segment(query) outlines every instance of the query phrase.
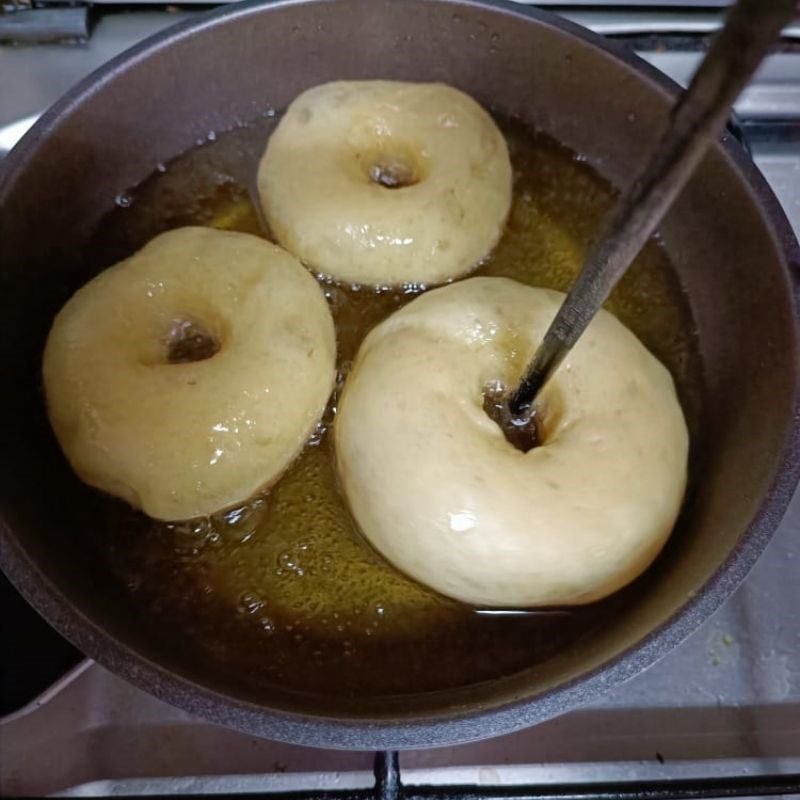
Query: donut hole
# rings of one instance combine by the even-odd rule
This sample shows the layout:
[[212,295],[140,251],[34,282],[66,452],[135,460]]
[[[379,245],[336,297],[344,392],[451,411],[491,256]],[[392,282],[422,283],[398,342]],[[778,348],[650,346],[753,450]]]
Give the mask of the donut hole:
[[521,452],[526,453],[535,448],[550,443],[562,421],[564,413],[564,398],[560,389],[554,384],[549,385],[537,399],[534,411],[528,423],[523,425],[511,414],[508,401],[509,391],[502,383],[492,382],[485,387],[483,393],[483,410],[487,415],[500,429],[509,443]]
[[418,184],[424,177],[422,166],[418,158],[412,148],[397,144],[389,148],[376,152],[361,153],[357,154],[357,158],[369,181],[379,187],[392,190],[406,188]]
[[483,395],[483,409],[486,414],[500,429],[509,443],[517,450],[526,453],[544,443],[545,435],[542,424],[543,420],[537,406],[530,418],[525,424],[521,424],[512,414],[508,402],[508,391],[504,386],[498,383],[493,383],[484,388]]
[[388,159],[373,164],[370,168],[370,180],[374,183],[388,189],[403,188],[414,185],[419,182],[412,166],[399,159]]
[[173,322],[166,340],[167,354],[167,363],[174,364],[197,362],[212,358],[220,349],[220,342],[206,327],[194,320],[188,319],[180,319]]

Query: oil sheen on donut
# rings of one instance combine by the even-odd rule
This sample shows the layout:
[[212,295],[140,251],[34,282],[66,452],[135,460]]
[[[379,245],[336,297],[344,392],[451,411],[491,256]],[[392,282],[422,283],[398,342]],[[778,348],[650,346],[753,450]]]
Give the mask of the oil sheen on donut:
[[506,142],[489,114],[469,96],[447,85],[378,81],[331,82],[306,91],[293,101],[270,139],[258,171],[258,187],[265,216],[278,241],[314,271],[344,282],[380,286],[440,283],[472,271],[498,242],[512,201],[511,168]]
[[63,450],[76,473],[89,484],[127,501],[155,519],[180,520],[213,513],[249,498],[275,481],[299,452],[321,416],[335,379],[335,338],[333,322],[320,287],[296,259],[273,244],[247,234],[193,227],[174,230],[158,236],[132,257],[104,271],[73,295],[54,320],[44,354],[43,373],[50,421]]
[[483,409],[486,388],[515,385],[563,300],[562,293],[526,286],[505,278],[473,278],[424,294],[380,324],[364,340],[343,392],[335,427],[337,466],[352,513],[367,539],[400,570],[443,594],[473,605],[520,607],[575,605],[596,601],[626,585],[649,566],[670,534],[683,499],[687,476],[688,432],[672,379],[666,368],[611,314],[601,310],[536,402],[541,445],[523,453],[514,447]]

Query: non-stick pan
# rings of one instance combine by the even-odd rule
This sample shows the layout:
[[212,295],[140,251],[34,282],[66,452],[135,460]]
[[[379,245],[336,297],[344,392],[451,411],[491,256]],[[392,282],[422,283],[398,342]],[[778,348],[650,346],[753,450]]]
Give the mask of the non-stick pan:
[[76,485],[48,429],[38,373],[43,343],[54,313],[87,277],[87,242],[116,197],[208,133],[247,123],[271,107],[281,109],[303,89],[332,79],[377,77],[446,82],[465,90],[498,114],[541,130],[583,155],[610,182],[622,187],[655,141],[678,88],[623,48],[542,11],[498,3],[457,0],[285,0],[276,3],[239,3],[177,26],[132,49],[87,79],[46,114],[0,166],[0,309],[2,480],[0,484],[0,560],[14,584],[54,627],[98,662],[157,696],[207,718],[263,736],[307,744],[348,748],[410,748],[466,741],[508,732],[565,711],[632,676],[675,647],[727,598],[757,559],[780,520],[798,478],[798,348],[795,308],[799,251],[781,208],[739,143],[726,138],[710,153],[660,231],[696,320],[704,371],[700,432],[693,443],[699,466],[695,490],[668,549],[648,576],[645,588],[600,627],[540,666],[496,681],[454,690],[333,705],[276,688],[267,698],[232,686],[220,670],[178,651],[154,628],[142,625],[129,597],[77,546],[79,522],[66,498]]

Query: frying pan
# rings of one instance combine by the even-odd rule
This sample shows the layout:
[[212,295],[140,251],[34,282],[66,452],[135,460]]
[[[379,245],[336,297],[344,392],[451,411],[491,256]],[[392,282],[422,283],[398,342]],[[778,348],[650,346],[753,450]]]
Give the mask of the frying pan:
[[795,312],[799,248],[769,187],[736,141],[725,139],[711,151],[660,230],[696,320],[704,372],[700,433],[692,444],[701,457],[696,490],[668,547],[633,604],[623,605],[611,619],[537,668],[461,689],[333,704],[276,688],[267,697],[250,695],[217,669],[172,648],[159,631],[140,625],[131,601],[76,543],[78,521],[65,498],[76,486],[47,426],[38,374],[42,347],[54,313],[86,278],[86,248],[93,231],[116,196],[206,135],[254,120],[268,107],[284,108],[302,89],[331,79],[386,78],[445,81],[467,91],[489,109],[545,132],[582,155],[614,185],[624,186],[660,131],[678,87],[624,49],[549,14],[529,8],[468,0],[285,0],[237,4],[170,29],[118,57],[73,90],[40,120],[0,167],[0,367],[2,378],[2,480],[0,484],[0,563],[16,587],[57,630],[101,664],[158,697],[217,722],[271,738],[311,745],[347,748],[409,748],[457,743],[505,733],[565,711],[641,671],[683,640],[728,597],[756,560],[782,517],[798,478],[798,342]]

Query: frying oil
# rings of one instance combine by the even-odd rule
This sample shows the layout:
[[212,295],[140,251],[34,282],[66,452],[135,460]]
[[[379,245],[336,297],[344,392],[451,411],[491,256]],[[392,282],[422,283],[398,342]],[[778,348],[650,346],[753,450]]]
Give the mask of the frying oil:
[[[301,455],[270,492],[213,517],[172,524],[154,522],[108,498],[97,496],[90,542],[160,636],[254,692],[273,686],[333,698],[364,698],[465,686],[537,666],[602,622],[618,603],[627,602],[635,587],[601,603],[563,615],[487,615],[427,590],[394,570],[361,539],[337,486],[331,431],[338,395],[362,338],[373,326],[416,296],[420,286],[393,290],[343,286],[320,280],[337,327],[339,380],[324,417]],[[515,171],[513,204],[504,238],[475,274],[510,277],[534,285],[566,290],[579,269],[583,256],[614,196],[609,186],[578,157],[546,137],[504,125]],[[125,257],[161,231],[183,225],[206,225],[268,236],[249,197],[257,162],[276,120],[274,114],[253,125],[221,134],[157,170],[102,220],[92,250],[97,270]],[[664,249],[651,241],[607,305],[668,366],[676,380],[691,430],[695,430],[700,363],[690,310]]]

